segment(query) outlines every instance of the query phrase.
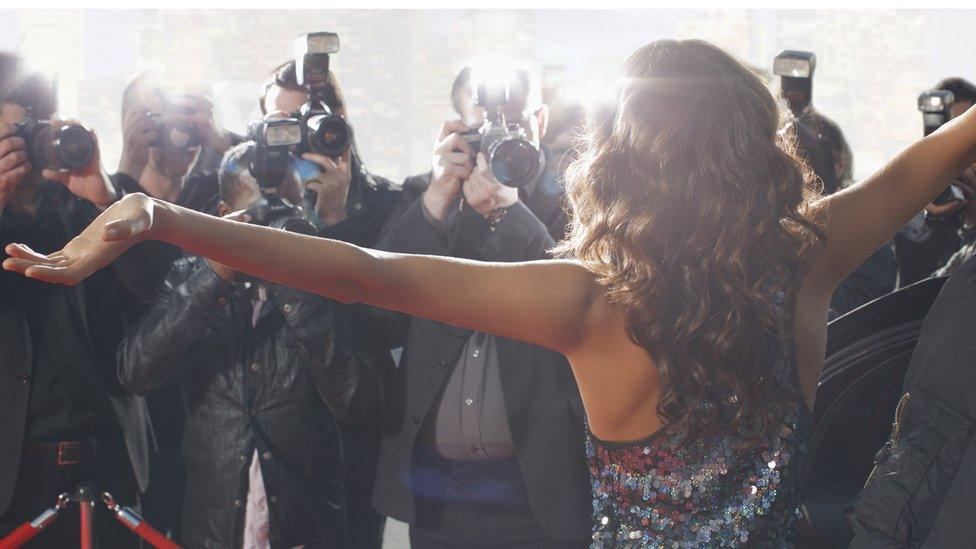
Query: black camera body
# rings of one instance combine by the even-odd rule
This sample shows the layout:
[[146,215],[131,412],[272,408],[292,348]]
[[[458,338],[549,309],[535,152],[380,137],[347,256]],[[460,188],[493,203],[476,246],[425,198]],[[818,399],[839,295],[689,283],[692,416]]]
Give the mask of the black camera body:
[[276,189],[281,185],[289,171],[293,159],[292,152],[303,140],[301,124],[296,118],[280,118],[255,121],[251,122],[248,128],[248,138],[255,143],[255,153],[249,168],[251,174],[257,181],[261,189]]
[[918,100],[918,108],[923,117],[923,136],[927,136],[937,130],[951,118],[951,107],[954,102],[954,95],[951,91],[943,90],[928,90],[919,95]]
[[296,155],[300,155],[306,152],[310,152],[333,158],[339,158],[350,148],[352,140],[352,129],[346,121],[340,115],[332,113],[325,101],[314,102],[310,101],[302,106],[299,112],[295,116],[300,122],[302,129],[302,140],[296,150]]
[[291,167],[293,159],[291,152],[301,141],[301,130],[299,121],[291,118],[255,121],[249,124],[248,133],[249,137],[254,143],[254,154],[248,169],[257,182],[262,194],[261,200],[246,211],[254,224],[310,235],[315,234],[314,226],[305,218],[303,211],[278,195],[277,190],[284,181]]
[[528,138],[520,120],[510,122],[506,120],[505,109],[510,100],[509,88],[505,82],[472,82],[473,97],[477,105],[485,109],[485,123],[479,128],[464,132],[461,137],[472,146],[476,155],[479,151],[484,154],[492,174],[499,183],[514,188],[520,188],[530,183],[537,177],[541,167],[541,158],[540,151]]
[[[954,102],[954,95],[951,91],[943,90],[929,90],[922,93],[918,98],[918,108],[923,117],[923,136],[927,136],[936,131],[951,118],[951,107]],[[952,184],[933,200],[933,204],[938,205],[946,204],[956,200],[965,200],[965,195],[960,186]]]
[[314,227],[305,217],[302,209],[292,204],[287,200],[274,193],[264,192],[262,198],[255,204],[245,211],[251,218],[251,223],[281,230],[314,236],[316,232]]
[[300,121],[303,131],[302,141],[296,150],[297,155],[310,152],[334,158],[338,158],[348,150],[352,143],[352,129],[340,114],[332,112],[327,100],[331,97],[335,97],[335,91],[329,80],[330,55],[339,52],[339,38],[336,33],[324,32],[313,32],[296,37],[295,50],[296,82],[309,93],[309,101],[300,108],[293,116]]
[[70,170],[87,166],[93,159],[97,151],[97,146],[93,133],[82,126],[75,124],[54,128],[49,120],[38,120],[29,115],[24,121],[16,124],[14,136],[21,138],[25,141],[29,160],[35,169]]

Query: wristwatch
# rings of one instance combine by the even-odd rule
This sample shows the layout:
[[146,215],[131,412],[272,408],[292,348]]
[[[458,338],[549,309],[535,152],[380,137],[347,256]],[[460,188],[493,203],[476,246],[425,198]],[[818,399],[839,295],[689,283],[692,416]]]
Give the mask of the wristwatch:
[[485,217],[488,222],[491,229],[494,230],[497,225],[500,221],[508,212],[512,208],[509,206],[505,207],[496,208],[490,211]]

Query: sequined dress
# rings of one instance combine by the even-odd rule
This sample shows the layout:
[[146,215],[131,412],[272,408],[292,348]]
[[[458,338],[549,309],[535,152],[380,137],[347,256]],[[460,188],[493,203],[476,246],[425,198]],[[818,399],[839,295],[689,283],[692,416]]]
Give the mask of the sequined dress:
[[587,454],[593,489],[593,540],[590,548],[619,548],[792,547],[794,528],[800,501],[800,473],[806,450],[810,416],[797,388],[794,353],[786,350],[776,376],[794,398],[774,415],[781,420],[760,449],[742,450],[743,433],[734,433],[681,446],[681,430],[667,426],[646,439],[627,443],[604,442],[589,434],[587,442]]

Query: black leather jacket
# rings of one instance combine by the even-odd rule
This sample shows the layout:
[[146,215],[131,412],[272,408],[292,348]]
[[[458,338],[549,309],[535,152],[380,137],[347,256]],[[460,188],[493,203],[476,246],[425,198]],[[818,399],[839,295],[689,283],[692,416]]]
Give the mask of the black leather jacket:
[[192,256],[175,262],[155,303],[120,349],[120,380],[135,393],[147,393],[177,375],[186,397],[189,411],[182,444],[187,474],[187,489],[183,514],[183,542],[192,547],[240,547],[248,488],[248,468],[255,450],[259,456],[271,513],[271,540],[273,548],[324,543],[326,547],[346,547],[343,455],[336,419],[358,415],[364,403],[373,402],[380,387],[371,358],[345,347],[344,320],[344,306],[304,292],[276,286],[262,306],[253,325],[254,303],[242,286],[221,280],[204,260]]

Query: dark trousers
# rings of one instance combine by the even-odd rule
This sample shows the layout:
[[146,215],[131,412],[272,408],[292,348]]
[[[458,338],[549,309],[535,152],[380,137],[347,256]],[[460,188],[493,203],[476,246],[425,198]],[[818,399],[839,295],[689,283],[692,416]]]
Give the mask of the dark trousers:
[[418,523],[410,526],[410,548],[415,549],[477,548],[483,549],[582,549],[589,546],[589,539],[568,543],[555,542],[540,529],[529,509],[489,507],[464,504],[435,504],[431,502],[418,503]]
[[346,469],[346,518],[347,527],[353,546],[357,549],[381,549],[386,518],[372,508],[372,496],[378,461],[381,433],[379,420],[371,418],[342,428],[343,450]]
[[[8,510],[0,518],[0,539],[25,522],[32,520],[44,510],[54,505],[58,495],[64,492],[74,492],[78,486],[90,486],[96,492],[95,511],[96,546],[100,549],[139,547],[138,537],[121,524],[105,507],[100,498],[101,491],[109,491],[120,504],[131,506],[135,504],[137,491],[127,454],[120,443],[99,445],[99,455],[92,459],[72,465],[60,466],[51,460],[25,459],[21,461],[14,493]],[[72,502],[59,512],[57,518],[26,546],[32,549],[43,548],[60,549],[79,546],[80,523],[78,505]]]
[[409,530],[412,549],[469,548],[499,548],[543,549],[584,548],[588,546],[589,540],[566,543],[554,541],[541,529],[530,506],[516,459],[476,461],[455,461],[444,459],[422,446],[417,446],[412,479],[416,495],[417,518]]
[[143,517],[159,531],[178,539],[180,535],[179,531],[186,480],[186,474],[183,464],[180,444],[185,421],[186,413],[178,387],[175,383],[169,383],[163,388],[153,393],[147,399],[156,447],[150,458],[150,469],[149,484],[140,499]]

